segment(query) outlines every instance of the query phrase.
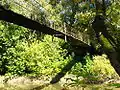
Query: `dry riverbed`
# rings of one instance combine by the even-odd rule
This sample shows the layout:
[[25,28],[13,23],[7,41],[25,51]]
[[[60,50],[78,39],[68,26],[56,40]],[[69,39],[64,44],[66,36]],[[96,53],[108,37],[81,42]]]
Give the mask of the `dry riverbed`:
[[101,84],[89,84],[91,85],[82,84],[82,82],[83,78],[81,77],[77,77],[74,75],[65,75],[58,83],[54,84],[50,84],[50,82],[52,78],[50,77],[45,76],[43,77],[30,77],[20,76],[22,77],[15,76],[11,77],[5,76],[0,76],[0,90],[120,90],[120,83],[119,85],[120,81],[119,80],[115,81],[116,80],[110,80],[105,82]]

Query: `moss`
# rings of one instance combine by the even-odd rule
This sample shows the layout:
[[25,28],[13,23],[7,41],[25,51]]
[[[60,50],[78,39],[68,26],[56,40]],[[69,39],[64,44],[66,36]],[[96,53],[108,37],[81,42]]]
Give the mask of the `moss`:
[[102,34],[100,38],[101,40],[102,45],[103,43],[103,47],[105,51],[114,51],[114,49],[112,45],[110,43],[107,38],[105,38]]
[[115,83],[107,85],[109,86],[113,86],[117,88],[120,88],[120,84],[118,83]]

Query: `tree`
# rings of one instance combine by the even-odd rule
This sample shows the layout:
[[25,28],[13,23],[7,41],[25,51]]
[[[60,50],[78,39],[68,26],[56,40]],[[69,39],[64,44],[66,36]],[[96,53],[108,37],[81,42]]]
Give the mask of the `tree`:
[[[71,26],[80,27],[80,26],[84,28],[82,29],[84,32],[87,27],[87,30],[91,32],[92,35],[95,35],[92,33],[95,33],[97,37],[96,37],[99,43],[103,49],[106,54],[107,54],[109,59],[110,59],[111,64],[119,75],[120,75],[120,62],[119,58],[120,50],[120,44],[119,38],[120,38],[119,34],[120,32],[118,27],[120,26],[120,21],[119,19],[120,15],[116,14],[120,12],[119,7],[119,0],[113,0],[115,1],[109,0],[90,0],[90,2],[89,2],[86,0],[66,0],[62,0],[62,4],[61,5],[65,8],[61,10],[63,11],[62,12],[66,9],[68,9],[68,12],[64,13],[61,14],[63,14],[62,17],[63,22],[66,22],[68,24],[70,23]],[[92,27],[94,30],[94,32],[90,31],[92,30],[88,28],[89,24],[90,23],[86,23],[89,22],[91,18],[94,18],[94,22],[92,23]],[[75,5],[76,4],[77,8],[78,9],[73,10]],[[93,4],[92,10],[91,8],[91,4]],[[87,15],[89,11],[90,14],[87,16]],[[70,14],[70,10],[71,12],[73,14]],[[96,8],[94,7],[95,5],[96,7]],[[84,15],[83,16],[83,17],[80,16]],[[72,22],[69,21],[72,20]],[[77,5],[76,2],[77,1]],[[89,6],[90,4],[90,8]],[[96,12],[96,16],[95,14]],[[95,15],[95,19],[94,17]],[[89,17],[87,18],[85,17]],[[94,42],[93,40],[92,42]],[[65,4],[66,3],[68,4]],[[82,12],[84,13],[81,13]],[[95,39],[95,36],[94,37]]]
[[[110,25],[111,25],[112,28],[110,28],[109,29],[111,29],[112,32],[114,28],[114,30],[116,29],[110,22],[109,24],[107,25],[105,22],[107,21],[105,21],[106,17],[105,19],[106,15],[106,9],[105,0],[101,0],[101,2],[100,2],[97,0],[95,0],[96,6],[96,16],[93,23],[92,22],[92,26],[95,32],[98,37],[97,36],[98,41],[101,45],[103,49],[107,55],[110,60],[111,64],[114,68],[115,70],[118,74],[120,77],[120,61],[119,57],[120,51],[120,46],[119,41],[116,41],[116,39],[120,38],[118,37],[114,38],[109,32],[108,30],[108,26],[108,25]],[[100,8],[102,12],[102,15],[100,15],[101,13],[99,12]],[[100,36],[100,32],[102,33]],[[101,8],[102,6],[102,10]]]
[[[115,68],[116,72],[120,75],[120,63],[119,59],[120,49],[120,27],[120,22],[119,17],[120,19],[119,10],[119,0],[114,0],[113,2],[108,0],[90,0],[90,2],[87,0],[59,0],[61,1],[55,0],[50,0],[48,4],[47,1],[42,0],[34,0],[38,2],[39,3],[33,3],[33,0],[32,3],[34,5],[40,5],[42,6],[43,10],[45,10],[45,18],[43,18],[47,21],[51,21],[59,24],[60,23],[65,23],[79,31],[86,32],[86,31],[91,33],[93,37],[90,38],[96,38],[103,49],[106,54],[107,54],[109,59],[110,59],[111,65]],[[95,30],[93,31],[90,26],[91,24],[90,22],[92,18],[94,18],[94,22],[92,23],[92,28]],[[95,45],[95,47],[97,43],[93,41],[96,39],[94,39],[90,41],[96,44]],[[36,10],[37,13],[39,13],[39,9],[38,10],[38,11]],[[25,1],[28,2],[32,0],[30,0]],[[94,33],[95,34],[96,34],[97,37],[95,37]],[[34,8],[32,7],[31,7],[32,9]],[[38,9],[39,7],[37,6]],[[23,1],[25,0],[21,0]],[[96,6],[96,10],[95,8]],[[35,14],[34,12],[33,14]],[[96,12],[96,16],[95,14]],[[28,16],[29,18],[29,15]]]

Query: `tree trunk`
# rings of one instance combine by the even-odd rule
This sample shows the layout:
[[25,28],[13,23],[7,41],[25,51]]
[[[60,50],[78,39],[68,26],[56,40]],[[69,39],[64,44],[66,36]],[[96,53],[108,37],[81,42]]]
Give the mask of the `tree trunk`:
[[107,30],[107,25],[105,23],[105,17],[104,19],[103,15],[96,15],[96,16],[93,23],[92,24],[92,28],[94,29],[96,36],[97,40],[98,38],[98,43],[100,43],[105,53],[105,55],[106,53],[109,59],[111,64],[119,76],[120,76],[120,66],[119,55],[119,51],[118,53],[119,48],[114,39],[113,37],[112,39],[112,37]]
[[[115,49],[118,47],[114,48],[115,47],[111,45],[107,37],[106,39],[105,36],[101,35],[100,38],[100,43],[105,53],[108,57],[110,61],[111,64],[119,76],[120,76],[120,63],[119,59],[120,61],[119,56],[119,52]],[[104,39],[103,40],[103,38],[104,38]],[[107,44],[106,45],[106,43],[107,43]],[[108,44],[109,44],[109,45],[108,46]]]
[[110,53],[105,53],[107,54],[111,64],[119,76],[120,76],[120,62],[118,61],[119,59],[119,53],[115,51]]

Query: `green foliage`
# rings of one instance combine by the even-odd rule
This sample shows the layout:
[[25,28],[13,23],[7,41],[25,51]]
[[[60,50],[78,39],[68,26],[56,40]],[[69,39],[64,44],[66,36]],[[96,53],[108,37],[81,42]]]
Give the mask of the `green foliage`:
[[[50,40],[51,37],[50,36],[46,36],[44,40],[46,41],[43,42],[35,41],[31,43],[31,45],[26,44],[28,43],[23,43],[22,48],[26,49],[24,50],[26,51],[22,52],[22,56],[20,53],[21,58],[23,59],[20,59],[26,62],[26,66],[29,66],[25,68],[29,69],[29,70],[25,72],[30,72],[28,71],[41,75],[41,74],[46,75],[53,74],[60,71],[60,67],[61,69],[63,65],[64,66],[68,60],[69,59],[64,59],[63,57],[65,56],[66,52],[66,50],[64,50],[61,48],[60,47],[57,41],[52,43],[52,41],[48,41]],[[50,39],[48,40],[46,40],[46,39]]]
[[100,37],[103,44],[104,42],[104,48],[105,46],[104,50],[106,50],[113,51],[113,47],[112,46],[106,38],[102,35]]
[[111,66],[109,61],[106,57],[106,55],[101,55],[103,56],[95,56],[93,60],[90,60],[89,56],[86,56],[86,65],[82,65],[81,63],[77,63],[72,69],[71,73],[77,75],[77,76],[81,76],[84,77],[85,83],[94,83],[105,82],[103,81],[111,79],[115,78],[114,79],[118,77],[118,76],[115,71],[113,67]]
[[14,48],[18,40],[22,38],[24,33],[26,32],[26,29],[24,29],[21,27],[11,24],[3,22],[0,22],[0,50],[1,48],[0,55],[0,74],[5,74],[7,70],[7,65],[9,61],[10,57],[12,57],[12,55],[10,55],[8,56],[9,47],[10,48]]
[[[66,55],[68,51],[67,50],[62,48],[65,43],[63,40],[46,35],[42,41],[36,39],[36,34],[33,34],[26,29],[15,25],[3,22],[0,22],[0,70],[0,74],[4,74],[13,75],[13,74],[22,75],[28,74],[31,75],[54,75],[59,72],[60,72],[63,67],[68,63],[68,61],[72,59],[72,57]],[[75,28],[74,30],[85,32],[89,30],[92,34],[90,36],[95,38],[94,34],[90,28],[90,23],[92,19],[95,14],[96,13],[89,9],[89,3],[81,2],[83,0],[61,0],[60,2],[56,2],[59,0],[50,0],[49,4],[46,0],[38,0],[38,3],[35,3],[35,1],[30,2],[30,0],[17,0],[18,5],[12,3],[10,7],[12,10],[16,12],[24,15],[29,18],[31,18],[44,24],[49,21],[55,23],[58,27],[59,29],[61,24],[65,23]],[[117,76],[114,70],[111,66],[109,61],[104,56],[100,57],[95,57],[93,61],[88,57],[90,56],[86,56],[86,65],[82,65],[82,63],[76,63],[76,65],[72,67],[71,73],[72,73],[78,76],[82,76],[87,79],[85,80],[92,81],[102,80],[106,78],[111,78],[115,76],[113,75]],[[119,1],[115,1],[107,11],[108,16],[107,18],[111,20],[105,23],[112,29],[108,31],[113,35],[119,46],[120,38],[119,40],[120,36],[119,30],[120,32],[120,26]],[[106,48],[111,49],[111,47],[109,43],[106,39],[102,38],[106,46]],[[3,0],[2,0],[3,4],[7,1]],[[65,46],[66,49],[69,46]],[[10,0],[13,1],[17,1],[15,0]],[[27,9],[24,8],[27,7]],[[94,38],[93,41],[95,40]]]
[[120,84],[118,83],[114,83],[112,84],[108,84],[108,86],[113,86],[117,88],[120,88]]
[[16,43],[18,44],[14,47],[16,48],[10,48],[8,53],[10,54],[8,55],[13,55],[10,60],[8,66],[8,73],[11,74],[15,74],[22,75],[26,74],[39,75],[54,75],[54,74],[59,72],[64,66],[67,62],[68,62],[69,58],[64,58],[66,55],[66,50],[61,48],[59,44],[60,42],[62,43],[63,41],[56,38],[55,37],[53,42],[51,36],[45,36],[43,41],[34,40],[34,41],[29,44],[28,42],[22,42]]
[[28,32],[29,30],[26,29],[12,24],[1,22],[0,27],[0,50],[1,48],[0,57],[1,57],[0,64],[0,74],[15,75],[27,75],[25,74],[32,75],[54,75],[54,74],[59,72],[67,63],[70,59],[70,56],[66,57],[67,51],[66,49],[62,49],[63,44],[65,43],[64,40],[59,39],[48,35],[45,35],[42,41],[38,40],[36,36],[36,34]]
[[104,56],[98,56],[94,57],[94,59],[93,63],[94,63],[92,67],[92,70],[90,71],[94,72],[95,75],[99,75],[100,77],[105,78],[109,77],[110,78],[115,78],[113,77],[117,75],[114,69],[110,64],[109,60],[107,59],[105,58],[107,58],[106,55],[102,55]]

